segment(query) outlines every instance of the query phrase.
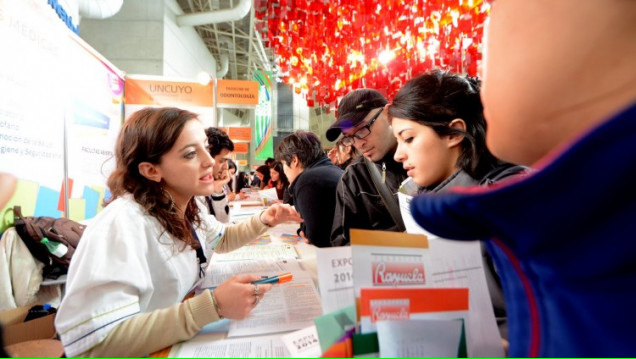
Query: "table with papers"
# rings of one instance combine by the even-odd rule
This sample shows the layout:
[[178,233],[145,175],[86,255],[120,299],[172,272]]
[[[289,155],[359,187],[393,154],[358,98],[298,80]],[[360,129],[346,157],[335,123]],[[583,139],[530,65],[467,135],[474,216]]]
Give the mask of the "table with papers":
[[[267,276],[290,272],[294,275],[293,281],[275,286],[244,321],[223,320],[206,325],[193,339],[175,345],[162,355],[173,357],[318,357],[322,354],[334,356],[352,356],[356,349],[356,340],[363,341],[373,336],[371,350],[361,353],[372,356],[504,356],[494,319],[481,267],[479,245],[431,238],[424,247],[414,238],[416,247],[396,249],[391,244],[408,241],[409,234],[373,231],[363,236],[372,246],[352,246],[329,248],[317,248],[296,238],[297,223],[289,223],[274,227],[242,248],[227,254],[215,254],[211,260],[203,287],[216,286],[236,274],[251,273]],[[402,288],[396,284],[389,286],[369,279],[377,274],[376,264],[388,259],[399,264],[395,269],[403,268],[407,264],[425,273],[421,285]],[[262,211],[262,207],[239,207],[233,208],[231,221],[240,221]],[[407,320],[392,321],[371,319],[380,304],[382,309],[380,316],[401,316],[405,310],[409,313]],[[352,329],[361,316],[365,329],[354,333]],[[419,257],[422,262],[404,262],[407,257]],[[349,337],[349,348],[342,344]],[[356,306],[364,312],[356,315]],[[354,266],[356,256],[359,263]],[[363,299],[359,298],[361,288]]]
[[[322,308],[317,286],[317,279],[315,259],[315,247],[296,238],[297,223],[285,223],[269,229],[265,234],[233,252],[213,255],[201,288],[214,287],[235,275],[243,273],[251,273],[266,276],[287,272],[293,273],[293,281],[275,286],[245,320],[239,321],[224,319],[207,325],[192,339],[172,346],[163,356],[176,357],[290,357],[291,355],[283,341],[284,335],[313,325],[314,318],[322,314]],[[236,223],[262,211],[263,206],[234,206],[231,210],[231,221]]]

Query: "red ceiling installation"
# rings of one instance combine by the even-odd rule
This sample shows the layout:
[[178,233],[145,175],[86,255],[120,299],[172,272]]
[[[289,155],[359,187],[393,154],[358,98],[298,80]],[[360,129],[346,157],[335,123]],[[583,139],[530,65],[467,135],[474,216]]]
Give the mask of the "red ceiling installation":
[[292,85],[295,92],[304,94],[309,106],[317,105],[334,107],[337,99],[353,89],[364,87],[379,89],[391,98],[404,83],[417,74],[430,68],[441,68],[475,76],[480,61],[484,23],[489,13],[489,6],[485,0],[418,0],[408,4],[401,1],[336,0],[322,1],[290,0],[255,0],[256,17],[267,20],[268,45],[275,50],[277,64],[281,70],[283,81]]

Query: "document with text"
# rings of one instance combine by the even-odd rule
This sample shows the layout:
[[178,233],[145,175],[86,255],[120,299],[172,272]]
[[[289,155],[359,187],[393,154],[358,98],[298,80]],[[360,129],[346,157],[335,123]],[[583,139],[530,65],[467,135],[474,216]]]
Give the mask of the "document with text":
[[297,330],[311,326],[314,322],[314,318],[322,314],[320,298],[310,274],[294,273],[294,279],[290,282],[274,286],[272,290],[267,293],[252,312],[248,318],[240,321],[231,321],[228,337],[269,334]]
[[201,334],[188,341],[173,346],[169,357],[184,358],[279,358],[290,357],[290,354],[280,336],[271,336],[249,337],[234,339],[221,339],[218,334]]
[[355,300],[353,282],[353,264],[352,259],[351,246],[345,246],[341,247],[316,248],[316,262],[321,264],[317,266],[317,268],[320,292],[322,301],[323,313],[329,313],[355,304]]
[[228,253],[214,253],[213,260],[218,262],[225,261],[238,261],[260,259],[298,259],[298,254],[294,246],[294,245],[286,243],[270,243],[266,245],[246,245]]
[[206,274],[200,285],[200,290],[211,287],[215,287],[234,276],[240,274],[254,274],[266,276],[276,275],[282,273],[290,272],[297,276],[303,275],[306,271],[297,260],[256,260],[234,261],[225,261],[217,262],[213,260],[209,265],[206,271]]

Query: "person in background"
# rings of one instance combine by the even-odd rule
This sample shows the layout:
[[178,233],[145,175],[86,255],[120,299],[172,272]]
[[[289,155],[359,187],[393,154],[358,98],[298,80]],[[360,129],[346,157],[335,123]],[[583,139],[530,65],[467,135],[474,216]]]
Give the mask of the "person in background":
[[256,168],[255,177],[259,178],[259,182],[258,189],[261,189],[272,188],[270,181],[271,177],[270,178],[270,173],[269,166],[267,165],[262,165]]
[[342,143],[347,146],[352,145],[363,155],[348,166],[338,185],[335,215],[331,235],[331,241],[334,246],[348,245],[350,241],[349,228],[401,231],[404,227],[400,213],[392,213],[383,200],[372,178],[372,165],[377,169],[379,185],[386,186],[392,197],[386,199],[398,207],[397,191],[403,181],[407,178],[406,171],[393,159],[397,143],[387,119],[387,113],[383,110],[388,101],[377,91],[370,89],[357,89],[346,94],[339,103],[337,119],[326,132],[327,139],[334,142],[342,132]]
[[229,183],[224,186],[224,191],[228,199],[228,201],[234,201],[236,197],[236,194],[234,190],[236,187],[237,178],[236,180],[237,167],[235,162],[231,160],[227,160],[228,166],[228,172],[231,179]]
[[494,260],[503,284],[508,312],[510,357],[632,357],[636,355],[633,320],[636,316],[636,243],[633,239],[636,232],[636,191],[632,190],[636,179],[636,74],[636,0],[584,1],[568,0],[499,1],[492,2],[486,42],[482,95],[488,127],[487,144],[492,153],[503,160],[533,167],[534,172],[520,180],[493,186],[443,194],[418,196],[411,201],[412,216],[427,230],[442,237],[461,240],[484,239]]
[[270,174],[271,182],[277,193],[278,199],[285,203],[289,203],[290,197],[288,192],[289,182],[284,172],[282,163],[279,161],[274,161],[270,166]]
[[250,173],[250,186],[253,188],[259,188],[260,186],[260,178],[256,175],[256,171],[254,170],[253,169]]
[[328,152],[328,156],[332,162],[334,164],[344,170],[357,158],[361,155],[359,153],[354,146],[350,145],[348,146],[342,143],[343,139],[341,137],[336,143],[334,147]]
[[209,148],[210,154],[214,159],[213,175],[215,180],[213,193],[208,196],[197,197],[199,206],[209,214],[215,216],[218,221],[225,223],[229,223],[229,207],[228,203],[229,199],[226,192],[226,188],[233,177],[229,174],[228,166],[228,161],[231,161],[231,154],[234,150],[234,144],[227,134],[218,128],[214,127],[206,128],[206,134],[208,138]]
[[249,173],[242,171],[238,173],[236,180],[237,180],[236,185],[235,192],[239,197],[240,199],[244,199],[248,196],[241,190],[245,188],[250,190],[250,186]]
[[[394,158],[401,163],[416,185],[420,187],[420,192],[443,193],[459,186],[469,186],[481,184],[492,184],[507,177],[524,174],[528,168],[521,166],[516,166],[497,160],[486,148],[486,125],[483,114],[483,107],[480,99],[479,82],[476,78],[466,78],[456,74],[439,70],[434,70],[422,74],[408,81],[395,96],[392,104],[387,105],[389,120],[398,143]],[[493,266],[492,261],[483,246],[482,255],[484,262],[484,267],[494,311],[502,338],[507,338],[506,312],[505,303],[499,279]]]
[[213,172],[214,160],[208,151],[208,140],[202,124],[194,113],[175,108],[146,108],[132,114],[120,130],[115,149],[116,166],[107,182],[112,195],[107,204],[86,229],[70,263],[65,295],[56,315],[55,324],[68,357],[81,356],[140,357],[192,337],[205,325],[223,318],[244,319],[272,286],[250,284],[261,276],[245,274],[232,277],[211,290],[205,289],[191,298],[183,300],[199,283],[214,251],[227,252],[239,247],[266,231],[268,227],[287,221],[301,221],[297,212],[289,206],[277,204],[241,223],[227,226],[215,220],[214,216],[202,216],[193,197],[209,195],[215,187]]
[[293,204],[305,221],[299,227],[298,233],[310,243],[318,247],[330,247],[330,231],[333,221],[335,206],[335,192],[343,172],[340,168],[332,164],[323,151],[319,138],[313,133],[300,130],[282,139],[275,150],[275,156],[283,165],[283,170],[291,182],[289,190]]

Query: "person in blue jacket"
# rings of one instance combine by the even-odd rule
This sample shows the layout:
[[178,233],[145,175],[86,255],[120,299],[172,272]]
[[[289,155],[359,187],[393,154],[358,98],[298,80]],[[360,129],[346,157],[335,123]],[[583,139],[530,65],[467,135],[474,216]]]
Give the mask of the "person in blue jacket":
[[636,0],[585,1],[575,0],[544,0],[522,1],[499,0],[493,3],[486,44],[482,94],[487,122],[487,145],[494,155],[504,160],[534,167],[537,171],[520,180],[485,188],[457,189],[448,193],[418,196],[411,203],[413,217],[427,230],[443,237],[463,240],[483,238],[496,263],[503,284],[509,319],[509,356],[514,357],[636,357],[633,341],[636,313],[636,193],[636,26]]

